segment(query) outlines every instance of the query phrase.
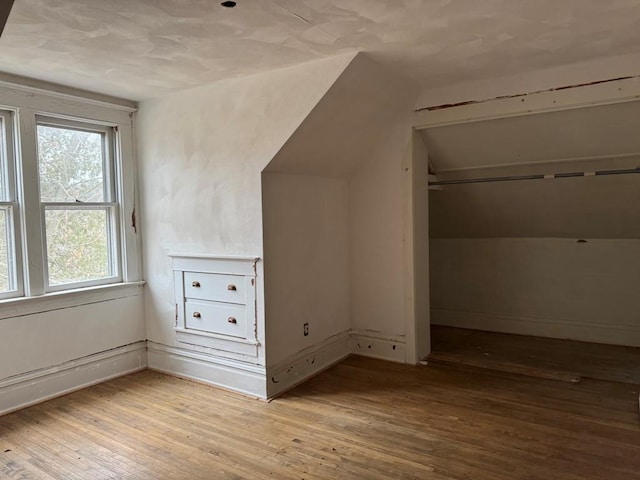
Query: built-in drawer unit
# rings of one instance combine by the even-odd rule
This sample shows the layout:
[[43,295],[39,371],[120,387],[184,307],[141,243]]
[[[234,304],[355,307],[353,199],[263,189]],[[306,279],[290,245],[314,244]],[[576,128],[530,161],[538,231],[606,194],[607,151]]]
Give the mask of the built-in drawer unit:
[[176,297],[176,329],[177,341],[185,346],[193,345],[223,352],[230,352],[246,356],[257,356],[258,341],[257,334],[256,297],[256,268],[257,258],[172,255]]

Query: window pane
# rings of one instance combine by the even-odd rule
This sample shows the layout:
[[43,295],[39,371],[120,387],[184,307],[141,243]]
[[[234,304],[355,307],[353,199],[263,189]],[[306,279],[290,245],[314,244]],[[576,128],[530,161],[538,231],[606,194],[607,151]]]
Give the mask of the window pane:
[[0,200],[4,201],[8,201],[7,186],[6,179],[7,181],[7,147],[8,149],[6,134],[6,124],[4,118],[0,117]]
[[9,292],[15,290],[15,272],[13,258],[12,239],[11,216],[7,207],[0,209],[0,293]]
[[47,250],[49,285],[56,285],[88,281],[113,276],[109,238],[109,215],[107,209],[94,210],[52,209],[46,209],[45,213],[47,244]]
[[37,132],[41,198],[41,202],[100,202],[105,201],[104,144],[105,135],[101,133],[83,131],[66,128],[38,125]]

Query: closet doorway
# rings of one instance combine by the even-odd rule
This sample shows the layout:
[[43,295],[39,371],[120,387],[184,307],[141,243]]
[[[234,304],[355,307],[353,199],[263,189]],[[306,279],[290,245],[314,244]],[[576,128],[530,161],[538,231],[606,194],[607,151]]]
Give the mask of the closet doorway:
[[[429,252],[431,348],[430,361],[456,363],[573,381],[580,377],[602,375],[614,379],[627,378],[640,384],[640,373],[627,370],[640,360],[640,250],[640,101],[624,102],[433,126],[417,131],[428,153],[430,173],[429,204]],[[587,364],[597,371],[584,371]]]

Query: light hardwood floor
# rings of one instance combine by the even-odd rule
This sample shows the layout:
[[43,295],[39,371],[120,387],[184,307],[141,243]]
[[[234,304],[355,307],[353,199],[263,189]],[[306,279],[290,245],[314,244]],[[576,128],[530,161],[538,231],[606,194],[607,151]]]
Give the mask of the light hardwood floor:
[[576,384],[446,365],[411,367],[354,356],[269,404],[203,385],[147,371],[111,381],[0,418],[0,478],[17,479],[335,479],[482,479],[627,480],[640,478],[640,431],[638,415],[638,389],[637,385],[588,379]]
[[431,325],[432,352],[429,358],[433,362],[470,366],[573,382],[586,378],[640,384],[640,348],[623,346],[573,341],[569,340],[499,333]]

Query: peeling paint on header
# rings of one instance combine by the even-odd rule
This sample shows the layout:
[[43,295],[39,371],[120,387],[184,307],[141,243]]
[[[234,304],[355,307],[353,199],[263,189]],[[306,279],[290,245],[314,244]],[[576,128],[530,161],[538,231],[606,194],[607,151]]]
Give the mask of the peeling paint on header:
[[569,85],[524,93],[509,95],[505,95],[479,100],[472,100],[454,103],[450,103],[418,108],[414,111],[417,113],[427,111],[435,111],[450,108],[463,106],[483,103],[498,100],[525,97],[529,95],[550,92],[565,90],[569,89],[595,85],[624,80],[636,79],[640,79],[640,75],[634,76],[627,76],[609,79]]

